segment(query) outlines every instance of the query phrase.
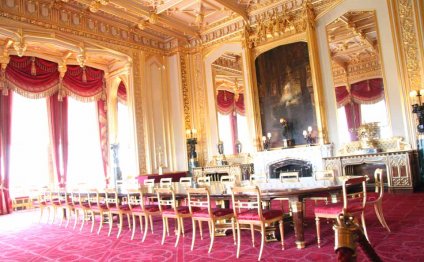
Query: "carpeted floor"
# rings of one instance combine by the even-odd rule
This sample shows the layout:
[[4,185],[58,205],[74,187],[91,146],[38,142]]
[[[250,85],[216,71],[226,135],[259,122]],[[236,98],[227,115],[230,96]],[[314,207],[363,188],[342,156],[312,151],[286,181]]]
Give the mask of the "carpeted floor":
[[[113,230],[111,237],[107,237],[107,226],[99,235],[89,232],[90,226],[86,225],[81,232],[70,228],[59,227],[58,223],[53,224],[38,223],[39,211],[23,211],[0,217],[0,261],[176,261],[236,261],[235,248],[231,235],[224,237],[217,237],[212,252],[208,255],[209,238],[206,223],[204,227],[204,240],[197,234],[194,252],[190,251],[191,239],[191,221],[187,220],[185,224],[186,236],[180,239],[179,247],[174,248],[175,236],[167,237],[164,246],[160,245],[162,234],[162,222],[160,218],[154,219],[154,234],[149,233],[144,244],[140,242],[141,233],[137,232],[135,240],[130,240],[131,234],[127,228],[123,232],[120,238],[116,240],[117,228]],[[383,205],[385,217],[392,231],[391,234],[382,228],[377,219],[372,208],[368,209],[366,215],[367,226],[371,242],[383,261],[424,261],[424,218],[423,214],[424,206],[424,193],[409,193],[407,194],[385,194]],[[282,250],[279,242],[267,243],[264,248],[262,261],[336,261],[336,256],[334,252],[334,234],[330,224],[322,223],[322,248],[317,248],[315,239],[316,235],[312,209],[308,208],[305,232],[305,236],[307,247],[302,250],[296,249],[294,242],[294,234],[293,229],[289,224],[285,224],[285,236],[286,250]],[[239,261],[257,261],[260,243],[260,233],[255,234],[255,248],[251,244],[250,231],[243,231],[241,251]],[[369,261],[362,252],[358,248],[358,261]],[[173,222],[169,226],[175,228]]]

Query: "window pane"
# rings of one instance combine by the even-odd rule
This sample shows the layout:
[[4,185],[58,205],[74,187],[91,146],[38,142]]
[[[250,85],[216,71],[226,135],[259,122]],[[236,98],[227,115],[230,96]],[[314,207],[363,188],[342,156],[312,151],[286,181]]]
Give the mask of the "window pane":
[[10,162],[10,189],[12,195],[19,194],[19,188],[38,188],[49,185],[49,179],[48,156],[49,152],[48,148],[49,142],[49,138],[46,99],[30,99],[13,92],[12,125],[11,155]]
[[224,115],[218,112],[218,116],[219,136],[220,140],[223,142],[224,146],[224,154],[233,154],[233,149],[232,134],[231,130],[232,130],[231,126],[230,115]]
[[361,119],[362,123],[366,123],[377,122],[379,123],[381,133],[381,137],[388,137],[392,134],[390,134],[390,129],[388,125],[387,112],[386,107],[385,100],[372,104],[361,104]]
[[98,127],[96,104],[95,102],[84,103],[68,97],[68,151],[68,175],[67,179],[68,183],[68,188],[76,187],[79,183],[83,183],[93,187],[103,188],[105,185],[105,180],[102,163],[101,150]]
[[126,175],[130,175],[130,164],[131,154],[129,134],[130,125],[129,124],[129,118],[128,109],[127,105],[121,104],[123,103],[118,103],[118,141],[120,146],[119,149],[119,163],[124,179]]
[[350,142],[350,134],[348,128],[347,120],[346,115],[345,108],[344,106],[339,108],[338,107],[337,112],[338,117],[337,119],[339,123],[338,122],[339,140],[340,141],[342,145],[343,144]]
[[242,146],[242,153],[244,150],[244,146],[248,144],[249,138],[249,134],[247,130],[248,130],[247,119],[246,117],[239,114],[237,114],[237,122],[238,140],[241,142]]

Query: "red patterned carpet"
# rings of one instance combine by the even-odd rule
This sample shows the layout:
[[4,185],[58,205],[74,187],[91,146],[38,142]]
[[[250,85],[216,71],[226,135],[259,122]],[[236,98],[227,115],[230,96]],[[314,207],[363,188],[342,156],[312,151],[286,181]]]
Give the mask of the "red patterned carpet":
[[[26,211],[0,217],[0,261],[175,261],[236,261],[235,247],[231,236],[216,238],[211,254],[207,253],[209,242],[206,224],[204,228],[204,239],[200,241],[200,236],[196,236],[195,250],[190,252],[191,238],[191,221],[185,222],[186,236],[180,239],[179,247],[174,248],[175,236],[167,237],[165,244],[160,246],[162,231],[162,219],[155,218],[154,223],[155,233],[147,236],[145,243],[140,243],[141,234],[137,232],[137,239],[130,241],[130,231],[126,228],[120,238],[116,239],[117,228],[113,230],[111,237],[107,237],[107,227],[99,235],[89,232],[90,226],[86,225],[82,231],[61,227],[57,224],[38,223],[39,212]],[[385,194],[383,207],[387,222],[391,229],[391,234],[382,228],[377,219],[372,208],[367,209],[366,219],[369,235],[375,249],[383,261],[424,261],[424,218],[423,214],[424,206],[424,193],[414,193],[412,194]],[[261,261],[336,261],[336,256],[334,252],[334,234],[330,224],[322,223],[322,235],[323,243],[320,249],[316,248],[315,227],[311,211],[309,211],[305,233],[307,247],[302,250],[295,249],[293,228],[285,224],[285,235],[286,250],[281,250],[280,243],[269,243],[265,245]],[[251,246],[250,231],[243,231],[241,252],[239,261],[257,261],[260,243],[260,233],[255,236],[256,247]],[[359,249],[358,254],[358,261],[369,261]],[[170,227],[174,227],[173,222]]]

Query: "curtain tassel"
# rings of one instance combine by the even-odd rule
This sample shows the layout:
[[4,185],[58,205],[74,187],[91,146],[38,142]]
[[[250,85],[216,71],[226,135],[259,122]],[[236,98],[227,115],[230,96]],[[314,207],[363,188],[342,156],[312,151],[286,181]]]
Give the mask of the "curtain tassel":
[[64,93],[62,81],[64,80],[61,78],[60,77],[59,82],[58,98],[59,103],[60,102],[64,101],[63,100]]
[[35,61],[35,57],[31,57],[31,75],[34,76],[36,75],[36,70]]
[[85,84],[87,81],[86,69],[87,68],[83,67],[82,80]]

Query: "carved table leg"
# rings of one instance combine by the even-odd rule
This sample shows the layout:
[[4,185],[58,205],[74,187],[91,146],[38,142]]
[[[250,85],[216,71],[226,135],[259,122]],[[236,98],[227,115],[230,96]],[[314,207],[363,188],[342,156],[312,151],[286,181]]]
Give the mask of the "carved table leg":
[[301,249],[305,248],[304,233],[303,223],[304,219],[303,214],[303,204],[301,200],[297,199],[290,199],[290,207],[291,207],[294,226],[296,243],[296,248]]

